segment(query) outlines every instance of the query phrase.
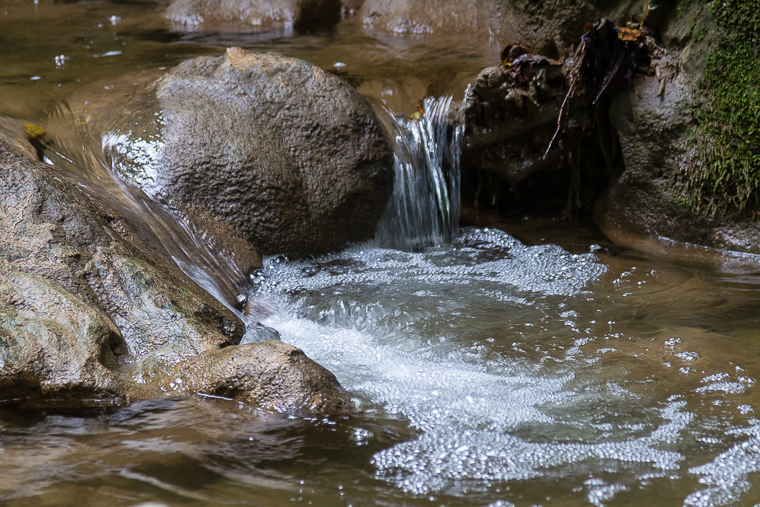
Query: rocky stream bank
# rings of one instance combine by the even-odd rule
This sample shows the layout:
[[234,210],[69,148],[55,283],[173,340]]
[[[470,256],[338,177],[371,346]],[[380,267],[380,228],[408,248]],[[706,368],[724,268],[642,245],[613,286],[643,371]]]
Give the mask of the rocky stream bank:
[[[66,114],[44,124],[39,132],[22,118],[0,120],[0,236],[0,398],[31,405],[125,400],[192,393],[229,397],[272,411],[351,411],[352,403],[333,375],[293,347],[274,340],[275,331],[244,321],[246,300],[235,300],[235,285],[260,268],[262,253],[305,257],[341,249],[349,243],[371,239],[393,189],[393,145],[368,101],[343,79],[303,60],[230,48],[221,56],[195,57],[164,73],[124,76],[120,94],[100,102],[87,87],[70,98]],[[507,214],[546,213],[572,217],[589,214],[613,241],[631,245],[637,237],[658,238],[759,254],[756,132],[745,125],[758,110],[758,67],[750,63],[739,77],[728,73],[725,86],[745,83],[743,109],[733,116],[714,75],[727,50],[737,49],[737,59],[757,43],[757,14],[739,20],[727,18],[726,9],[747,10],[748,3],[622,1],[476,2],[375,1],[213,2],[176,0],[167,9],[164,21],[175,31],[306,29],[360,17],[364,29],[403,36],[474,31],[503,43],[502,63],[484,70],[466,90],[459,122],[463,123],[462,176],[464,219],[475,223],[482,209]],[[155,228],[118,196],[154,204],[234,265],[242,280],[232,280],[219,301],[191,280],[155,233]],[[82,143],[56,145],[80,171],[51,166],[50,149],[73,125]],[[85,145],[101,149],[85,155],[75,150]],[[113,175],[116,184],[99,184],[97,180]],[[720,126],[710,118],[729,118]]]

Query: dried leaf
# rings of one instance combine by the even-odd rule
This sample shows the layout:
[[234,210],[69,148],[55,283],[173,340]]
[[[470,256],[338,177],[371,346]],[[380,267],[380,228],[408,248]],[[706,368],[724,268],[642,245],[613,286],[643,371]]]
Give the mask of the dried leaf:
[[425,112],[422,99],[418,101],[417,110],[413,113],[410,115],[410,119],[415,120],[419,120],[424,116]]
[[618,38],[622,41],[626,42],[630,42],[637,41],[641,37],[645,35],[641,30],[637,30],[628,28],[621,27],[617,27],[618,34]]

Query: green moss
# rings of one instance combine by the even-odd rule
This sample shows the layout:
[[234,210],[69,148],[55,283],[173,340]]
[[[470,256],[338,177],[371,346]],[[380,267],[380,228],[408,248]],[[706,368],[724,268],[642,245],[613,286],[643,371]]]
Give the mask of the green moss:
[[687,176],[692,200],[697,208],[713,216],[736,212],[755,216],[760,210],[760,12],[756,0],[723,0],[712,2],[710,9],[716,25],[713,38],[709,42],[704,74],[696,89],[703,102],[695,108],[694,115],[698,123],[695,134],[697,154],[690,164]]
[[707,26],[702,26],[697,32],[695,36],[695,41],[697,44],[702,43],[707,35],[708,31],[709,31]]

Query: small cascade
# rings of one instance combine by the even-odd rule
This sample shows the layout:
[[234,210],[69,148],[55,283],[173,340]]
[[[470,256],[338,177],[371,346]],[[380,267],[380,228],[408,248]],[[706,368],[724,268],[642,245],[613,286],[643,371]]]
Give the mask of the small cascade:
[[390,114],[391,122],[386,126],[391,130],[394,140],[394,190],[376,231],[376,240],[380,246],[414,252],[418,252],[429,246],[449,242],[458,231],[460,199],[460,158],[463,127],[457,120],[455,111],[451,110],[452,96],[438,98],[428,97],[423,102],[424,113],[417,119]]

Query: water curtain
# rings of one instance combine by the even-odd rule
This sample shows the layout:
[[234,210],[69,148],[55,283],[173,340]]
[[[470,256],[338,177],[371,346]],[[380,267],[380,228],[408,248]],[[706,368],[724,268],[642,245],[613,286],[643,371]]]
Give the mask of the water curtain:
[[451,108],[452,96],[438,98],[428,97],[423,102],[423,112],[417,119],[390,114],[392,121],[389,126],[394,136],[394,190],[377,229],[376,240],[383,246],[407,251],[417,252],[429,246],[449,242],[458,231],[460,200],[460,156],[463,128]]

